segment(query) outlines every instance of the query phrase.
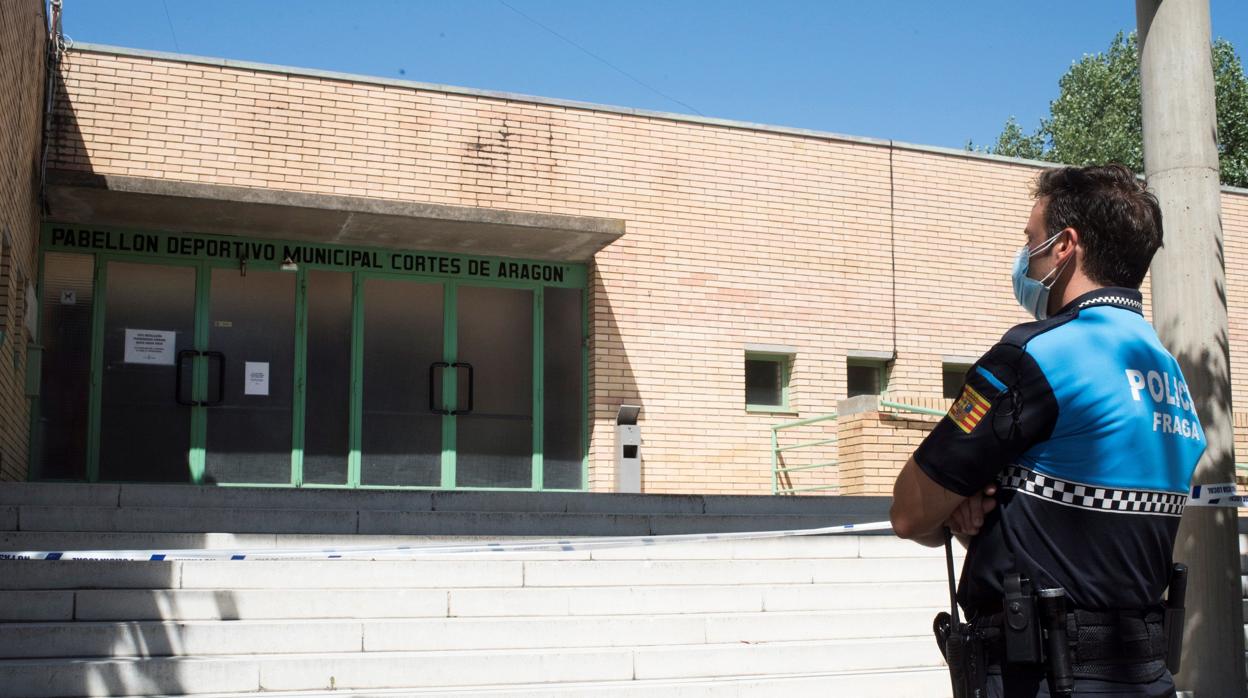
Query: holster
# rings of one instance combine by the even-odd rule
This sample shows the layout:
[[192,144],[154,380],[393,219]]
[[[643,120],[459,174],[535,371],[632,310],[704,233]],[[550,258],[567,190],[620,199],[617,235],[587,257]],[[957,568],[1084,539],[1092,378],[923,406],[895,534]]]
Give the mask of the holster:
[[933,627],[940,650],[945,657],[949,668],[954,698],[985,698],[987,687],[987,666],[983,633],[971,624],[954,622],[949,613],[941,612],[935,618]]
[[1188,571],[1187,565],[1174,562],[1169,582],[1167,599],[1165,604],[1164,623],[1167,645],[1166,664],[1172,674],[1177,674],[1181,667],[1181,657],[1185,615],[1185,599]]

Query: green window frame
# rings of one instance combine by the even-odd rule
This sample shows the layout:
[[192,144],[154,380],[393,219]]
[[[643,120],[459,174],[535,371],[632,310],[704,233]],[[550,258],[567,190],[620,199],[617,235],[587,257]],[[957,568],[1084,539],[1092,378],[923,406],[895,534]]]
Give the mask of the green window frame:
[[[848,358],[846,364],[846,397],[852,397],[863,395],[882,395],[888,390],[888,370],[887,363],[883,361],[857,358]],[[877,372],[874,377],[878,390],[874,392],[851,391],[851,369],[872,369]],[[869,374],[862,373],[864,377]]]
[[[776,413],[795,413],[791,401],[791,394],[790,383],[794,354],[747,351],[745,353],[743,369],[744,396],[747,412]],[[750,362],[756,362],[774,365],[779,373],[779,404],[758,403],[750,401]]]
[[958,398],[967,373],[973,364],[957,362],[943,362],[942,367],[942,397],[949,400],[953,400]]

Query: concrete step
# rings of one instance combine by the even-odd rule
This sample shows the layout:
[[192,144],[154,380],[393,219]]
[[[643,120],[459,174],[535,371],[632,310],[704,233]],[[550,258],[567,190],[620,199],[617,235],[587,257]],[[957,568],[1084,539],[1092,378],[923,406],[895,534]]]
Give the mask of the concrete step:
[[0,621],[33,621],[104,620],[127,621],[163,620],[207,620],[336,618],[340,619],[389,617],[398,618],[447,617],[448,591],[435,589],[333,590],[158,590],[140,589],[70,590],[54,591],[7,591],[0,594]]
[[[462,688],[339,690],[327,692],[265,692],[261,695],[273,698],[391,698],[402,695],[417,698],[497,698],[530,697],[571,698],[584,696],[588,698],[826,698],[830,696],[851,696],[855,698],[897,698],[901,696],[922,696],[926,698],[948,698],[951,694],[947,670],[940,668],[853,672],[804,673],[722,678],[641,680],[524,684]],[[201,693],[199,698],[256,698],[257,693]],[[151,698],[173,698],[168,695]]]
[[46,561],[0,560],[0,589],[50,590],[55,589],[244,589],[249,588],[300,589],[494,587],[518,587],[524,583],[524,561],[349,561],[337,560],[315,561],[201,561],[194,562],[102,561]]
[[888,583],[884,582],[780,585],[695,585],[689,586],[491,589],[459,589],[448,592],[449,615],[456,617],[497,617],[551,615],[639,614],[658,613],[703,612],[802,611],[889,608],[916,606],[938,606],[948,603],[947,586],[944,582],[925,581],[906,583]]
[[332,507],[313,509],[249,507],[195,507],[193,516],[188,516],[186,507],[154,506],[59,506],[25,505],[0,509],[0,530],[85,532],[244,533],[295,533],[387,535],[392,534],[449,536],[505,534],[512,536],[593,536],[650,535],[766,530],[792,530],[838,525],[846,521],[829,515],[614,513],[377,510],[343,508],[343,502],[334,502]]
[[[318,550],[367,546],[384,547],[477,544],[501,540],[496,536],[444,536],[329,534],[107,532],[0,531],[0,551],[93,550],[166,550],[189,549],[227,550],[256,550],[280,548],[305,548]],[[524,560],[539,556],[554,559],[774,559],[873,557],[943,557],[943,549],[918,546],[891,536],[825,535],[753,540],[719,540],[599,549],[581,552],[563,551],[541,554],[525,553]],[[505,541],[545,540],[538,537],[507,536]],[[489,552],[491,559],[507,559],[511,553]]]
[[0,506],[22,505],[90,507],[243,508],[338,509],[419,512],[480,512],[671,514],[758,516],[768,515],[829,517],[835,514],[846,522],[887,520],[889,497],[779,497],[767,495],[672,495],[566,492],[486,492],[414,490],[399,491],[261,487],[222,487],[158,484],[0,483]]
[[911,609],[777,612],[729,614],[679,614],[628,616],[402,619],[270,621],[188,621],[27,623],[0,624],[0,658],[31,658],[157,657],[262,654],[611,647],[621,646],[684,645],[891,637],[913,635],[927,627],[936,610],[932,607]]
[[547,587],[642,586],[737,584],[793,584],[798,583],[928,581],[944,577],[944,561],[934,557],[921,558],[758,560],[602,560],[580,561],[461,560],[185,561],[48,561],[0,560],[0,590],[110,589],[260,589]]
[[711,584],[728,579],[738,584],[772,584],[885,581],[924,581],[942,578],[945,574],[944,560],[930,556],[914,558],[779,560],[705,560],[652,560],[639,562],[623,560],[565,561],[537,561],[524,563],[525,586],[573,586],[677,584]]
[[844,672],[907,668],[937,668],[942,662],[932,640],[927,636],[878,640],[811,641],[666,647],[408,652],[384,652],[345,654],[227,655],[218,657],[0,660],[0,684],[14,694],[35,698],[226,692],[438,687],[690,678],[787,674],[811,671]]
[[40,591],[17,590],[0,593],[0,621],[20,622],[192,620],[291,620],[306,619],[409,618],[631,615],[686,613],[749,613],[767,611],[817,611],[945,606],[948,588],[942,580],[912,582],[880,582],[742,586],[730,584],[633,587],[428,589],[79,589]]

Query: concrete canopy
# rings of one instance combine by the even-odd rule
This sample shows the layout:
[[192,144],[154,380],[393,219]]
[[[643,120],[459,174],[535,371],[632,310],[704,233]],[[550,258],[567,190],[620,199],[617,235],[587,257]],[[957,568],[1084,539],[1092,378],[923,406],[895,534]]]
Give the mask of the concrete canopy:
[[48,222],[108,225],[144,230],[204,233],[339,244],[584,263],[625,233],[624,220],[536,213],[230,186],[147,178],[54,170],[48,172]]

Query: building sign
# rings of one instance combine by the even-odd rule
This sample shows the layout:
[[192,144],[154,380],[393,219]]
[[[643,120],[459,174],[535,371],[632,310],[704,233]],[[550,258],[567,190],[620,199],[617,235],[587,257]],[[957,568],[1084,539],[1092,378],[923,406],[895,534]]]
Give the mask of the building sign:
[[170,331],[132,329],[126,328],[125,334],[124,363],[136,364],[175,365],[175,356],[176,332]]
[[373,271],[425,276],[534,282],[553,286],[583,288],[585,284],[585,267],[580,264],[485,257],[372,248],[354,248],[306,243],[257,240],[183,234],[149,233],[115,229],[49,224],[44,228],[44,246],[46,250],[89,252],[101,252],[199,260],[226,260],[279,265],[348,271]]

